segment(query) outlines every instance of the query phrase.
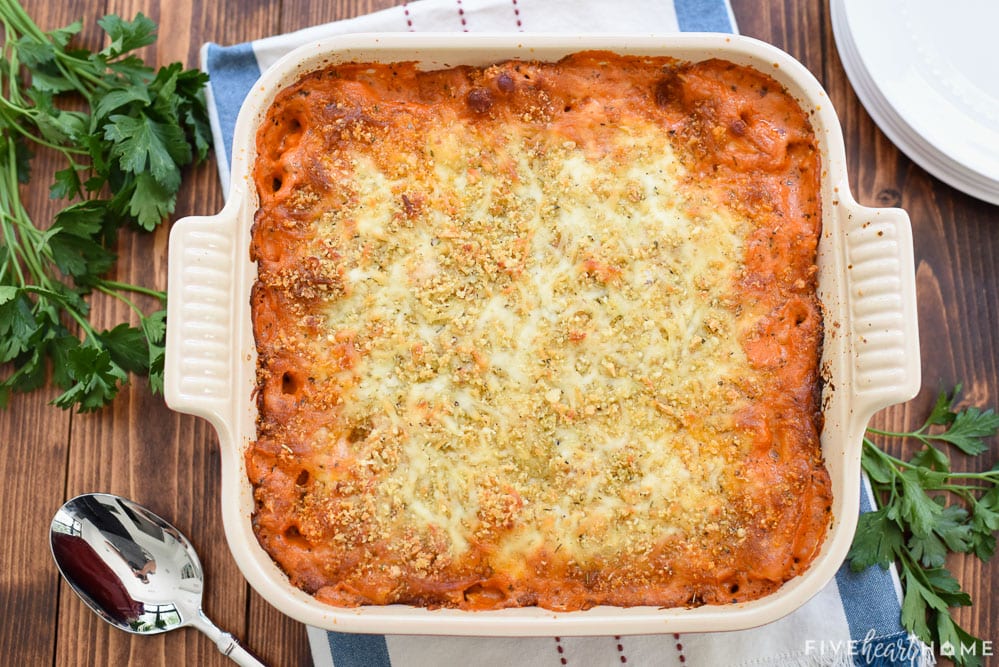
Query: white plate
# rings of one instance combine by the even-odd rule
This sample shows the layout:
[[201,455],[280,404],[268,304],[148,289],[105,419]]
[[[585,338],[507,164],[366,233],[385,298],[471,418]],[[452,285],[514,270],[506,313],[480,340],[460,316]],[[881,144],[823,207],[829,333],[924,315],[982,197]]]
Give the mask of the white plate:
[[916,163],[948,184],[979,198],[999,205],[999,71],[995,66],[993,30],[999,23],[999,3],[989,0],[966,0],[944,4],[929,0],[830,0],[833,28],[843,65],[862,103],[885,134]]

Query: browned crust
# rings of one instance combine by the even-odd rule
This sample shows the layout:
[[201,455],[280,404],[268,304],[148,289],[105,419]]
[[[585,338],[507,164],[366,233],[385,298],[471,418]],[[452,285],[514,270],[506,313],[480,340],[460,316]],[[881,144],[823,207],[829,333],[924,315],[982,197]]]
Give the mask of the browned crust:
[[[822,323],[817,297],[815,257],[821,222],[819,191],[820,160],[807,115],[775,81],[757,71],[716,60],[691,65],[662,58],[629,58],[606,53],[582,53],[555,63],[503,63],[486,69],[460,68],[428,73],[409,65],[348,64],[311,74],[278,95],[258,133],[254,178],[261,202],[253,230],[251,252],[260,270],[252,297],[253,326],[258,352],[258,439],[246,450],[247,471],[255,490],[254,528],[260,542],[298,587],[333,605],[404,603],[477,609],[531,605],[571,611],[599,604],[677,606],[745,601],[766,595],[806,568],[819,550],[830,522],[831,490],[820,452],[819,369]],[[484,507],[471,549],[461,559],[450,559],[447,534],[433,530],[386,536],[369,533],[368,520],[376,510],[354,463],[371,441],[370,424],[350,423],[341,416],[345,387],[330,369],[350,370],[364,353],[350,330],[332,336],[320,370],[305,341],[322,333],[318,313],[321,304],[337,299],[344,287],[336,242],[324,257],[302,253],[316,217],[351,198],[349,155],[365,151],[382,161],[421,142],[420,128],[440,117],[443,108],[489,135],[507,124],[527,124],[583,144],[600,141],[600,125],[627,125],[629,118],[652,119],[669,135],[695,186],[712,198],[710,203],[753,220],[738,289],[746,301],[761,304],[766,314],[742,342],[746,355],[764,379],[742,389],[752,402],[739,421],[752,446],[730,473],[736,493],[725,517],[738,521],[715,535],[664,539],[640,559],[613,554],[584,567],[560,556],[556,544],[523,555],[527,566],[518,573],[497,571],[493,557],[498,537],[515,526],[517,496],[500,489]],[[402,194],[401,213],[419,223],[422,202],[418,194]],[[613,268],[594,264],[586,269],[604,281],[613,279]],[[336,483],[319,485],[316,478],[332,474]],[[340,442],[335,452],[319,442]]]

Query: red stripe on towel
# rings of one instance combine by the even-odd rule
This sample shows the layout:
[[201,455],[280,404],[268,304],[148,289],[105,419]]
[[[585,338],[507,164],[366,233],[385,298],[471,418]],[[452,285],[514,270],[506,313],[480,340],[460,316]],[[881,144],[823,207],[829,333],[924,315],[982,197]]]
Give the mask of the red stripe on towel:
[[403,2],[403,9],[408,31],[414,31],[413,25],[410,13],[408,7],[408,2]]
[[523,31],[523,26],[522,21],[520,15],[520,11],[517,0],[512,0],[514,14],[518,30]]
[[560,637],[554,637],[556,644],[556,650],[558,654],[561,665],[567,665],[568,663],[564,652],[564,648],[561,643]]
[[686,657],[684,653],[684,649],[683,645],[680,640],[680,634],[674,633],[673,635],[676,642],[675,647],[678,654],[678,658],[680,663],[686,663]]
[[456,0],[458,12],[463,32],[468,32],[467,21],[466,21],[464,9],[462,5],[462,0]]
[[621,636],[614,636],[616,643],[616,648],[618,652],[620,661],[622,664],[626,664],[628,661],[621,639]]

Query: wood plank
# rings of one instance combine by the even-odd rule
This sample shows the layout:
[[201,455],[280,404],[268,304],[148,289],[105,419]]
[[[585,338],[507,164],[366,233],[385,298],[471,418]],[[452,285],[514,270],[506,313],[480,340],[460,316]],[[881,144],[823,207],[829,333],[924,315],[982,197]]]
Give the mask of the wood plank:
[[397,5],[404,4],[404,0],[325,0],[321,1],[299,0],[286,0],[282,3],[281,22],[281,29],[282,33],[361,15],[388,8]]
[[48,523],[63,501],[66,456],[70,429],[70,415],[48,404],[59,392],[47,389],[28,395],[17,395],[0,415],[0,476],[4,488],[0,498],[0,533],[6,537],[0,541],[0,618],[18,621],[0,623],[0,654],[11,664],[30,665],[51,663],[55,644],[55,619],[59,594],[59,576],[50,554],[48,538]]
[[[152,395],[142,380],[125,390],[110,409],[78,419],[74,424],[68,470],[68,494],[96,490],[121,494],[145,505],[177,525],[199,551],[206,578],[205,611],[217,624],[239,636],[246,635],[246,611],[248,588],[226,546],[220,517],[219,460],[215,434],[206,422],[169,412],[160,396]],[[56,664],[134,664],[165,665],[177,662],[202,665],[229,664],[208,639],[190,629],[155,637],[134,637],[108,627],[75,599],[66,597],[61,609]],[[197,50],[205,34],[215,34],[214,24],[227,18],[216,3],[124,2],[110,2],[106,10],[130,19],[139,10],[159,23],[161,39],[142,54],[151,65],[181,60],[188,67],[196,66]],[[165,290],[168,225],[162,225],[154,235],[125,233],[120,240],[117,279]],[[187,171],[175,216],[216,211],[223,204],[213,163]],[[93,320],[108,326],[131,317],[123,303],[95,299]]]
[[[56,623],[58,604],[72,593],[62,585],[50,552],[48,538],[48,523],[64,500],[67,460],[73,415],[49,404],[61,391],[48,387],[28,395],[15,395],[7,408],[0,413],[0,478],[3,482],[3,492],[0,496],[0,533],[5,537],[0,543],[0,617],[8,621],[0,624],[0,653],[7,664],[51,664],[56,650]],[[66,202],[49,200],[47,194],[53,171],[64,166],[50,153],[39,149],[33,164],[31,185],[21,187],[21,197],[36,223],[51,219]],[[43,31],[68,25],[83,13],[87,2],[77,0],[55,3],[33,0],[22,4]]]

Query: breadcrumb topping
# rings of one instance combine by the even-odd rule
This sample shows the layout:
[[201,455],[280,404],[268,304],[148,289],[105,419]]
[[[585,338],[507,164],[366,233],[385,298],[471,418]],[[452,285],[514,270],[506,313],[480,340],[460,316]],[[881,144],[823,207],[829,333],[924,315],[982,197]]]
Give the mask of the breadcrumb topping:
[[[294,148],[257,164],[262,205],[254,232],[260,279],[254,296],[261,385],[260,437],[247,457],[258,490],[258,535],[272,553],[282,552],[298,584],[339,605],[403,600],[459,606],[582,605],[617,599],[645,601],[659,588],[661,605],[719,598],[717,581],[742,581],[744,596],[755,596],[794,570],[787,549],[797,528],[787,525],[795,500],[813,493],[821,463],[813,405],[818,336],[812,259],[782,277],[761,275],[753,254],[761,239],[758,207],[724,203],[732,194],[708,179],[695,157],[707,139],[719,143],[728,126],[696,127],[682,144],[670,113],[648,111],[676,92],[660,80],[668,60],[623,61],[628,84],[650,80],[640,101],[591,96],[567,98],[551,65],[521,62],[427,76],[406,68],[346,66],[319,85],[283,94]],[[786,414],[761,417],[784,380],[779,359],[797,345],[805,356],[802,401]],[[759,576],[735,567],[782,538],[788,543],[777,564],[762,558]],[[810,329],[773,322],[790,299]],[[563,69],[567,82],[603,71],[583,58],[578,70]],[[409,98],[390,104],[395,86],[434,102],[429,107]],[[754,130],[740,119],[740,142]],[[386,90],[373,100],[364,85]]]

